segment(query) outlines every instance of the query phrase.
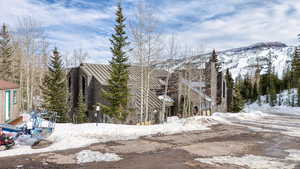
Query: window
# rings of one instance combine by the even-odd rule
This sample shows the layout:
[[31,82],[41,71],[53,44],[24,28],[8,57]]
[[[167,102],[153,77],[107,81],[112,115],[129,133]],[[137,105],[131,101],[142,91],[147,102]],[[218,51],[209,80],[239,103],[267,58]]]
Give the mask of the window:
[[69,91],[71,94],[71,89],[72,81],[71,83],[72,78],[71,80],[71,74],[69,77],[68,83]]
[[223,81],[223,97],[225,97],[226,93],[225,94],[226,86],[225,87],[226,83]]
[[17,104],[17,91],[15,89],[13,92],[13,104]]
[[82,76],[82,82],[81,80],[82,84],[82,93],[83,99],[85,102],[85,98],[86,86],[86,80],[84,76]]

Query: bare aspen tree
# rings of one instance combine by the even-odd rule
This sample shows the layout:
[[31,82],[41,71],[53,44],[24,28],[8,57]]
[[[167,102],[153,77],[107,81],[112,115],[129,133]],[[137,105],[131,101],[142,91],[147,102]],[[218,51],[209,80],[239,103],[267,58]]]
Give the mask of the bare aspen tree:
[[[130,22],[131,37],[133,42],[132,44],[134,48],[133,53],[135,60],[138,61],[139,65],[141,68],[141,80],[140,84],[141,96],[141,102],[140,106],[141,112],[140,111],[141,118],[140,120],[141,122],[149,120],[149,100],[150,84],[151,74],[153,71],[151,68],[152,61],[157,57],[158,57],[161,50],[160,41],[160,35],[158,32],[158,21],[156,18],[154,10],[149,5],[144,2],[140,2],[137,7],[135,14],[133,18]],[[143,116],[145,112],[145,118]]]
[[72,54],[65,53],[64,60],[66,68],[67,67],[76,67],[80,65],[82,63],[88,62],[87,61],[89,57],[89,56],[88,52],[86,52],[81,48],[77,49],[74,49]]
[[[178,46],[176,42],[175,36],[173,33],[170,38],[169,36],[169,41],[167,42],[166,49],[166,58],[164,59],[167,59],[171,61],[173,61],[175,60],[177,55],[178,55]],[[171,70],[172,63],[168,63],[166,68],[167,74],[166,80],[165,80],[163,101],[162,108],[162,114],[160,116],[160,121],[161,121],[165,118],[166,114],[166,99],[168,96],[168,89],[170,77],[172,73],[173,70]]]
[[40,92],[41,94],[40,87],[41,81],[43,76],[46,69],[47,61],[47,56],[49,44],[47,41],[44,30],[42,29],[42,25],[34,20],[32,17],[22,17],[24,18],[19,18],[18,22],[17,31],[17,35],[16,40],[19,48],[20,62],[20,86],[22,97],[21,95],[22,104],[22,110],[26,110],[28,111],[34,109],[34,105],[36,105],[35,100],[39,100]]

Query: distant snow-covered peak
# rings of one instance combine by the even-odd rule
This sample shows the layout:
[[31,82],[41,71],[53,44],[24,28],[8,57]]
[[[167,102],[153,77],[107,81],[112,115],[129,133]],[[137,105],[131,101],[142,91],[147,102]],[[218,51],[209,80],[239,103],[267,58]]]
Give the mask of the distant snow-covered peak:
[[[266,59],[268,59],[271,52],[271,58],[274,69],[278,76],[282,77],[284,71],[290,63],[295,46],[287,46],[286,44],[279,42],[261,42],[249,46],[237,48],[221,51],[217,51],[218,58],[221,63],[222,70],[229,69],[234,79],[240,75],[243,77],[247,74],[254,75],[257,66],[260,66],[262,69],[261,74],[265,73],[266,69]],[[211,55],[212,52],[190,57],[185,57],[180,59],[174,60],[170,60],[156,64],[156,67],[160,68],[165,69],[169,66],[171,67],[171,70],[180,69],[184,68],[184,65],[191,64],[195,67],[199,68],[203,68],[205,62],[208,62]]]

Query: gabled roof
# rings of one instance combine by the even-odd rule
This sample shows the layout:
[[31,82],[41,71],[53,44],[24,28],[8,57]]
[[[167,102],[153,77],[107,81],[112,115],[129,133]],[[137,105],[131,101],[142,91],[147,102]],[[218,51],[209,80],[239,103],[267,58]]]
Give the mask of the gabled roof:
[[[80,64],[80,69],[84,71],[87,75],[94,77],[97,81],[104,85],[107,85],[107,82],[110,76],[111,69],[110,65],[96,64]],[[140,67],[136,66],[133,66],[129,67],[129,79],[128,84],[130,87],[132,96],[133,96],[138,110],[140,109],[141,99],[141,90],[140,86],[141,80],[141,71]],[[162,101],[156,96],[154,92],[150,90],[149,93],[149,108],[153,110],[156,109],[160,109],[162,104]],[[165,72],[160,72],[160,70],[154,70],[151,74],[151,79],[150,81],[151,89],[155,89],[160,87],[161,83],[157,77],[165,74]],[[146,96],[146,91],[144,88],[143,96],[144,94],[144,99]]]
[[[87,64],[85,63],[80,65],[81,70],[83,70],[87,75],[92,76],[103,85],[107,85],[107,82],[110,76],[111,68],[111,66],[110,65],[98,64]],[[139,66],[130,66],[129,69],[129,78],[128,85],[139,85],[141,82],[141,70]],[[153,70],[151,74],[151,81],[150,79],[151,87],[152,89],[159,88],[161,84],[158,78],[155,77],[166,75],[166,72],[162,70]]]
[[17,84],[10,82],[2,80],[0,80],[0,90],[7,89],[14,89],[19,88]]

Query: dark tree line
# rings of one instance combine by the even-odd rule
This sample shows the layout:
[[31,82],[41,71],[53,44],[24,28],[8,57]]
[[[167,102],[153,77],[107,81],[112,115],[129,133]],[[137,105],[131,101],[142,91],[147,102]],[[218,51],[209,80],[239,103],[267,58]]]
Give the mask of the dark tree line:
[[[282,105],[284,101],[286,105],[293,106],[300,106],[300,48],[296,47],[289,67],[284,71],[282,79],[280,79],[273,69],[271,59],[273,54],[270,52],[267,59],[266,66],[266,70],[265,74],[259,75],[259,80],[250,76],[239,77],[234,83],[228,71],[226,77],[228,86],[233,85],[234,90],[233,99],[233,104],[229,107],[229,111],[234,112],[239,112],[243,107],[245,103],[252,103],[257,101],[258,104],[262,104],[261,96],[265,96],[265,102],[271,106]],[[281,93],[285,90],[289,91],[288,92],[288,96],[285,100]],[[296,94],[292,94],[292,89],[298,89]]]

